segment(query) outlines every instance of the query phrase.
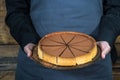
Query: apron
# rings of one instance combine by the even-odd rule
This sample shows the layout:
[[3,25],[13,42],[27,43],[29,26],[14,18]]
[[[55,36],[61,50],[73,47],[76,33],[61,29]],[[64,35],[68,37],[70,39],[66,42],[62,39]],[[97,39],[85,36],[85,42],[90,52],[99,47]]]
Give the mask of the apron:
[[59,70],[47,68],[37,63],[30,59],[26,56],[26,53],[25,53],[20,49],[18,57],[18,62],[16,71],[16,75],[15,80],[112,80],[112,70],[111,61],[110,54],[107,55],[105,59],[101,59],[90,65],[83,68],[74,69],[70,70]]
[[[102,14],[102,0],[31,0],[30,15],[34,26],[36,30],[40,37],[42,37],[49,33],[53,32],[62,31],[72,31],[81,32],[91,35],[89,34],[96,35],[97,33],[98,32],[91,33],[98,27]],[[69,70],[57,70],[44,67],[42,65],[38,64],[32,60],[25,56],[27,55],[20,49],[18,57],[18,63],[16,71],[16,80],[112,80],[112,67],[111,63],[110,54],[107,55],[105,59],[101,59],[90,65],[86,67],[77,69]]]

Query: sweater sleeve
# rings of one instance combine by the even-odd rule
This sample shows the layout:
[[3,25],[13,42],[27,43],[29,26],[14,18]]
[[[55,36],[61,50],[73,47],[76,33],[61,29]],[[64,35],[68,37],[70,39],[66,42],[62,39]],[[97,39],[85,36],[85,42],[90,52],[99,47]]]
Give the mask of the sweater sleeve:
[[120,33],[120,21],[119,23],[120,19],[120,0],[104,0],[104,12],[102,17],[101,20],[99,27],[99,30],[97,40],[103,40],[109,42],[109,43],[111,46],[112,48],[114,41],[115,43],[115,40]]
[[11,34],[14,38],[19,44],[22,48],[23,49],[26,44],[31,43],[36,43],[34,44],[38,43],[38,41],[40,38],[35,30],[30,17],[30,0],[6,0],[6,5],[7,13],[5,21],[9,28],[10,28],[10,32]]

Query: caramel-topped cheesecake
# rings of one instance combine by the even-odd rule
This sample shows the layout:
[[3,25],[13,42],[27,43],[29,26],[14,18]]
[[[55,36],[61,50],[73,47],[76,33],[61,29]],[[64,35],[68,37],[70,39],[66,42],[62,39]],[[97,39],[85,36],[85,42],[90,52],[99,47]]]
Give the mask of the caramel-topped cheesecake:
[[74,32],[54,32],[56,33],[52,33],[47,35],[40,40],[38,46],[38,57],[42,60],[55,65],[62,66],[74,66],[84,64],[89,62],[93,60],[92,59],[97,55],[97,48],[96,41],[90,36],[82,33]]

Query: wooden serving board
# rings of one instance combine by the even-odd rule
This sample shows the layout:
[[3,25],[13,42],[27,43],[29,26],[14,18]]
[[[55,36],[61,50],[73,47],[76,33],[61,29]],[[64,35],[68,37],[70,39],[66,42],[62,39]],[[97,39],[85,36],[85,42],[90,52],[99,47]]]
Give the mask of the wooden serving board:
[[100,52],[101,52],[99,47],[96,49],[98,49],[98,53],[92,61],[81,65],[71,66],[60,66],[49,63],[40,59],[39,59],[37,51],[37,47],[35,47],[33,51],[32,59],[39,64],[41,64],[45,67],[54,69],[63,70],[67,70],[79,68],[82,68],[89,65],[94,63],[95,61],[100,59]]

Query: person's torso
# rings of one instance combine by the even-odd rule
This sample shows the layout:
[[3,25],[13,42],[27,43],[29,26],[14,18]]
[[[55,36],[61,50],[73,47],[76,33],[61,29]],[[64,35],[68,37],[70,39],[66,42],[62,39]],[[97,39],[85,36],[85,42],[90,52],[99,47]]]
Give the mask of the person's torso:
[[47,34],[52,32],[61,31],[73,31],[82,32],[88,34],[89,34],[99,25],[100,19],[102,15],[102,0],[31,0],[31,4],[30,12],[31,18],[36,30],[41,37],[42,37]]

